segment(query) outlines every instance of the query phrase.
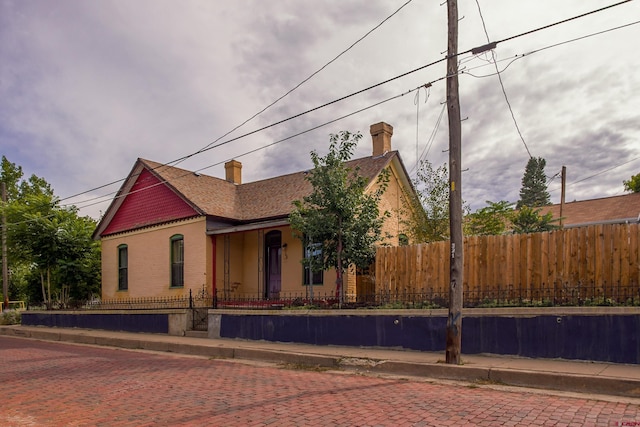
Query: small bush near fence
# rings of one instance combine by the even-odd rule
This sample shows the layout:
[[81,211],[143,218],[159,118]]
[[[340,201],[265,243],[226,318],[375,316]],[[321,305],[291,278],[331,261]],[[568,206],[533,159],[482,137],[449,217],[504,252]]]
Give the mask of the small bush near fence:
[[8,310],[0,313],[0,325],[12,325],[21,323],[21,312],[17,310]]

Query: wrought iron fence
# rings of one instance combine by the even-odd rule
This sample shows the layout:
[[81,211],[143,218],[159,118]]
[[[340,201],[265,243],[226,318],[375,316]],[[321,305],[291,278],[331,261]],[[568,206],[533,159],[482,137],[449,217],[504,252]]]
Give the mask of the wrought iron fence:
[[80,309],[97,310],[135,310],[168,309],[185,309],[208,308],[214,307],[214,297],[204,292],[199,292],[194,295],[190,290],[189,296],[132,298],[122,299],[107,299],[90,301],[83,305]]
[[[580,283],[574,286],[554,284],[536,289],[528,290],[513,286],[484,289],[474,288],[465,290],[463,295],[464,307],[471,308],[580,306],[640,306],[640,288],[636,285],[625,286],[617,285],[608,286],[584,285]],[[363,308],[396,309],[423,309],[448,308],[448,293],[431,290],[420,292],[384,292],[362,295],[344,295],[342,305],[334,293],[316,293],[313,299],[304,293],[281,293],[273,298],[266,299],[260,294],[235,293],[228,295],[220,295],[215,300],[216,308],[235,309],[289,309],[302,308],[338,309]]]
[[[362,308],[395,309],[431,309],[448,307],[448,292],[431,289],[427,289],[421,292],[381,292],[357,295],[345,295],[341,304],[336,294],[332,292],[321,293],[316,290],[313,298],[305,292],[281,292],[267,299],[261,293],[225,293],[221,291],[214,296],[202,291],[179,297],[164,297],[94,300],[80,305],[77,309],[94,310],[136,310],[159,309],[206,309],[210,308],[231,309],[339,309]],[[577,306],[640,306],[640,287],[635,283],[625,286],[619,284],[599,286],[593,283],[585,284],[579,282],[575,285],[557,283],[532,289],[516,286],[464,289],[463,307],[472,308]]]

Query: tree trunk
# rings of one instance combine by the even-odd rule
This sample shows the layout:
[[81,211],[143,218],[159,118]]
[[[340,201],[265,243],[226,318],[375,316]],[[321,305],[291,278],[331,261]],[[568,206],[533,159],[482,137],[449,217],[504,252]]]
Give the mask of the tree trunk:
[[46,293],[45,284],[44,275],[42,270],[40,270],[41,286],[41,288],[43,300],[46,306],[46,301],[47,301],[46,297]]
[[339,301],[339,307],[342,308],[343,298],[343,275],[342,256],[343,244],[342,239],[342,235],[343,234],[339,233],[336,251],[337,260],[336,265],[336,296]]
[[50,271],[50,267],[48,267],[47,270],[47,294],[48,292],[47,299],[47,308],[50,309],[51,309],[52,305],[51,296],[51,288]]

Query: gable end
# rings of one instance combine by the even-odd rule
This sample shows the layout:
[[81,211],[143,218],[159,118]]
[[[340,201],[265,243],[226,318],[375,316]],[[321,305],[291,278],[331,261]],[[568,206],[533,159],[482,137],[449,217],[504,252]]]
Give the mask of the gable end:
[[148,170],[144,167],[138,176],[135,182],[122,201],[106,227],[99,235],[103,236],[161,223],[198,216],[198,212],[177,194]]

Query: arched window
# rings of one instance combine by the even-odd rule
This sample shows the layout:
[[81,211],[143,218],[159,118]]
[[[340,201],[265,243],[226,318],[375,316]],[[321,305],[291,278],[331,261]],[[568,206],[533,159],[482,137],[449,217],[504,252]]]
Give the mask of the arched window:
[[171,287],[180,287],[184,286],[184,239],[183,235],[178,234],[171,237],[170,241],[171,259]]
[[128,290],[128,247],[126,244],[122,244],[117,247],[118,259],[118,291]]

